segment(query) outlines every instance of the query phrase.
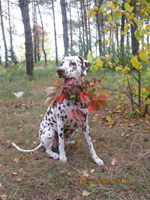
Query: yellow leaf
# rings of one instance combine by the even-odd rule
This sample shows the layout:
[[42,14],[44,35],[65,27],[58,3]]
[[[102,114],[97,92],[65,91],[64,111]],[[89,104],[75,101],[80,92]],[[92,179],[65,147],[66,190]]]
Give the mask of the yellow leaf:
[[104,45],[107,46],[108,44],[108,40],[105,40]]
[[103,65],[104,62],[102,61],[100,57],[96,59],[95,58],[96,66],[98,69],[102,69]]
[[102,78],[102,83],[103,83],[105,79],[104,76],[104,74]]
[[120,35],[126,36],[126,33],[122,31],[121,30]]
[[148,74],[149,77],[150,75],[150,68],[147,68]]
[[112,42],[112,38],[110,38],[109,43],[110,45]]
[[106,90],[104,90],[103,93],[108,96],[109,96],[109,92]]
[[110,26],[113,28],[118,28],[118,26],[114,25]]
[[122,70],[122,66],[118,65],[120,66],[115,67],[116,72],[117,71]]
[[124,30],[126,34],[128,31],[129,27],[128,23],[125,23],[125,30]]
[[107,61],[111,59],[111,55],[109,53],[106,58]]
[[110,62],[108,62],[109,67],[113,68],[113,64]]
[[21,182],[23,180],[21,178],[17,178],[17,182]]
[[13,161],[16,163],[20,162],[19,161],[19,158],[15,158]]
[[108,18],[109,23],[111,24],[112,20],[112,17],[110,15]]
[[150,102],[150,99],[148,97],[145,103],[147,106]]
[[105,12],[104,11],[103,16],[106,16],[107,14],[107,12]]
[[17,175],[17,173],[16,172],[12,172],[13,175]]
[[91,172],[92,173],[96,170],[92,169]]
[[145,87],[147,92],[148,91],[150,90],[150,86],[147,84]]
[[87,60],[91,63],[93,59],[93,56],[91,54],[91,52],[90,52],[87,57]]
[[95,5],[94,11],[97,11],[98,9],[97,5],[96,7]]
[[148,62],[149,58],[149,57],[147,53],[142,51],[142,52],[139,53],[139,56],[142,61]]
[[95,13],[93,8],[90,12],[88,10],[88,15],[90,18],[94,17]]
[[106,33],[109,31],[105,28],[103,28],[103,32]]
[[138,60],[138,57],[137,56],[133,56],[131,59],[132,66],[138,70],[142,68],[141,64]]
[[101,13],[102,11],[102,5],[99,9],[98,13]]

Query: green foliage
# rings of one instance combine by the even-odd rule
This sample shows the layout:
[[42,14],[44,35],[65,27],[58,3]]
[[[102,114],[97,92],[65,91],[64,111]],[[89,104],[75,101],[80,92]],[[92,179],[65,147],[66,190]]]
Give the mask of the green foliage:
[[[137,28],[133,36],[139,41],[141,45],[137,55],[128,55],[128,59],[125,59],[126,55],[126,52],[124,48],[120,50],[118,55],[113,49],[113,52],[110,50],[111,38],[106,40],[105,40],[104,44],[106,49],[105,56],[101,56],[95,59],[93,59],[91,52],[88,56],[88,60],[92,63],[91,70],[94,74],[98,70],[103,70],[104,68],[108,69],[109,68],[114,69],[118,72],[121,71],[124,78],[123,83],[120,76],[119,79],[121,84],[122,81],[122,89],[127,92],[123,94],[119,94],[117,98],[124,98],[125,96],[129,98],[132,109],[133,110],[129,113],[129,117],[136,113],[139,113],[142,115],[141,110],[144,109],[144,104],[148,105],[150,101],[149,102],[150,86],[150,71],[149,62],[150,48],[143,39],[144,36],[150,36],[149,31],[150,27],[147,20],[148,17],[150,2],[145,0],[139,0],[135,5],[135,9],[138,10],[139,14],[141,15],[139,20],[133,11],[134,10],[134,6],[131,6],[130,3],[132,1],[127,1],[124,5],[125,10],[121,10],[120,7],[123,1],[113,1],[108,1],[104,4],[102,6],[99,10],[99,12],[102,12],[109,24],[103,31],[106,35],[110,28],[111,27],[115,31],[118,26],[115,26],[114,23],[118,23],[119,19],[124,15],[126,20],[124,31],[121,31],[120,35],[126,37],[130,27],[136,24]],[[144,81],[140,78],[146,73],[147,78],[147,85],[144,85]],[[144,65],[147,71],[143,70]],[[110,14],[113,13],[113,19]],[[138,104],[138,112],[136,108]],[[109,45],[108,49],[107,47],[108,43]]]

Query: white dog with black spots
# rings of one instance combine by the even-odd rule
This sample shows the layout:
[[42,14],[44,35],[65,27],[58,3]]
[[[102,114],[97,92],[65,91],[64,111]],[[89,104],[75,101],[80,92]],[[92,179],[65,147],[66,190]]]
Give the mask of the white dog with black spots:
[[[35,149],[29,150],[24,150],[18,147],[16,144],[12,143],[15,148],[22,152],[31,152],[36,150],[43,146],[46,150],[46,152],[54,158],[52,159],[58,159],[62,162],[67,162],[67,159],[65,151],[65,145],[70,143],[74,143],[74,141],[69,141],[76,132],[77,128],[81,128],[86,140],[90,152],[95,163],[99,165],[104,165],[103,161],[98,157],[95,151],[90,135],[88,120],[88,108],[86,103],[82,102],[78,95],[75,106],[70,96],[73,93],[78,93],[82,91],[82,85],[84,76],[86,76],[90,68],[91,64],[79,56],[71,56],[63,58],[60,65],[57,71],[58,77],[63,79],[62,85],[63,89],[68,95],[68,99],[66,99],[62,102],[56,103],[54,107],[51,105],[49,106],[45,115],[40,125],[39,134],[39,138],[41,142]],[[83,122],[79,121],[72,117],[68,117],[68,113],[79,108],[84,114],[84,117],[81,115]],[[53,151],[54,148],[58,148],[59,154]]]

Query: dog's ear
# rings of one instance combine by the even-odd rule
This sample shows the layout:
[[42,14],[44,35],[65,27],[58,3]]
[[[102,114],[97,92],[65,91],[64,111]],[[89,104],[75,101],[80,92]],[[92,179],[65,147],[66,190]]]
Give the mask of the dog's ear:
[[86,60],[84,60],[80,55],[79,58],[81,60],[82,64],[81,68],[82,66],[82,72],[85,77],[90,69],[91,63]]

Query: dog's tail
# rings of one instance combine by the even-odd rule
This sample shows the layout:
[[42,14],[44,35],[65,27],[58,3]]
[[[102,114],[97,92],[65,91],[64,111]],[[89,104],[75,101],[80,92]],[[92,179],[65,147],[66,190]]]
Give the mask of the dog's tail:
[[12,143],[13,146],[18,150],[22,152],[29,152],[27,153],[32,152],[38,149],[43,146],[41,142],[35,149],[28,150],[24,150],[17,146],[16,144]]

